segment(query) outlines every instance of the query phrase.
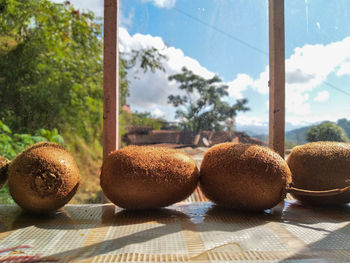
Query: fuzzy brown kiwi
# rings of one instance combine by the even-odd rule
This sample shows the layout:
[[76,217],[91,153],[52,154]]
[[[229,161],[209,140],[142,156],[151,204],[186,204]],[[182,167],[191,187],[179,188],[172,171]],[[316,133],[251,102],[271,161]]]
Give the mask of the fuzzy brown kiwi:
[[0,157],[0,189],[6,183],[8,176],[8,168],[10,161],[7,159],[1,156]]
[[147,146],[129,146],[110,153],[103,163],[100,178],[100,183],[104,193],[112,202],[121,207],[128,209],[148,209],[164,207],[183,200],[187,198],[194,190],[198,184],[199,172],[195,161],[192,157],[181,151],[167,148]]
[[[350,178],[350,144],[339,142],[313,142],[300,146],[294,147],[291,152],[287,160],[289,166],[292,173],[292,188],[300,188],[309,190],[310,194],[290,191],[294,197],[304,203],[312,205],[342,205],[350,202],[349,180]],[[316,191],[324,195],[311,194]]]
[[291,173],[284,159],[275,152],[266,147],[257,145],[229,143],[223,143],[214,146],[208,149],[205,154],[200,169],[200,185],[201,189],[207,198],[219,205],[239,210],[248,211],[260,211],[274,207],[276,205],[285,198],[287,185],[291,182]]
[[74,196],[80,184],[81,178],[78,168],[72,155],[64,147],[54,143],[46,142],[42,142],[29,147],[20,154],[10,163],[8,171],[8,181],[10,193],[15,202],[24,209],[29,211],[42,213],[47,212],[54,211],[63,206]]

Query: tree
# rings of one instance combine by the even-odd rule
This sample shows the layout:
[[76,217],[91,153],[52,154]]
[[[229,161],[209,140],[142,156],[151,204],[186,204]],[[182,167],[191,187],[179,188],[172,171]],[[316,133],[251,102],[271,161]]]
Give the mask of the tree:
[[[152,47],[152,48],[143,49],[139,50],[133,50],[127,53],[120,52],[119,57],[119,101],[120,105],[126,104],[126,100],[129,95],[129,86],[128,75],[128,70],[134,67],[142,69],[144,73],[148,71],[154,72],[157,70],[165,71],[165,70],[162,64],[163,60],[165,60],[168,58],[164,55],[159,53],[159,52],[156,48]],[[138,78],[135,75],[134,78]]]
[[[122,111],[122,105],[127,104],[127,97],[130,95],[129,90],[128,70],[134,67],[142,69],[144,73],[148,71],[154,72],[157,70],[165,71],[162,62],[168,58],[160,53],[157,49],[153,48],[147,48],[149,49],[133,50],[128,53],[119,53],[119,106],[120,110],[119,115],[119,133],[121,138],[127,131],[128,133],[127,126],[134,125],[138,125],[146,121],[150,122],[153,128],[158,127],[158,120],[154,123],[150,113],[127,113]],[[137,75],[132,77],[137,78]]]
[[320,124],[313,126],[306,132],[306,139],[308,142],[323,141],[334,141],[345,142],[349,141],[349,140],[344,129],[335,123],[331,122],[324,122]]
[[[102,60],[103,44],[102,39],[101,26],[94,16],[93,12],[82,13],[76,9],[67,1],[63,4],[55,4],[48,0],[0,0],[0,119],[16,132],[23,133],[33,133],[38,129],[43,128],[51,130],[57,128],[67,134],[74,134],[88,140],[101,137],[103,113],[102,108],[103,99],[102,84],[103,65]],[[120,56],[119,79],[120,104],[124,104],[129,93],[129,83],[127,77],[127,71],[132,67],[139,67],[145,71],[150,70],[162,69],[161,59],[165,57],[153,48],[130,52]]]
[[165,121],[161,118],[156,118],[152,117],[151,113],[147,112],[141,112],[143,113],[138,112],[130,113],[124,112],[122,113],[126,121],[126,125],[129,126],[147,126],[153,129],[154,130],[159,130],[162,128]]
[[170,95],[168,98],[168,103],[180,108],[176,111],[176,118],[180,119],[183,129],[197,133],[202,130],[223,130],[225,127],[224,122],[228,119],[233,119],[236,115],[238,111],[246,111],[250,109],[244,105],[248,103],[247,99],[238,100],[234,105],[230,106],[227,102],[223,101],[223,97],[228,96],[228,85],[220,85],[221,80],[217,75],[210,79],[205,79],[189,70],[185,67],[182,68],[182,73],[176,74],[169,77],[170,81],[174,80],[180,83],[179,89],[184,92],[184,95]]
[[338,125],[344,129],[348,137],[350,136],[350,121],[349,121],[345,118],[341,119],[340,118],[337,122]]
[[[40,128],[52,129],[56,128],[77,134],[87,139],[95,135],[101,130],[102,116],[102,94],[101,90],[102,82],[102,52],[101,29],[100,25],[96,23],[93,13],[81,13],[73,8],[68,1],[64,4],[56,4],[46,0],[1,0],[0,13],[0,43],[2,52],[0,56],[0,118],[16,132],[26,132],[31,133]],[[11,47],[7,44],[12,43]]]

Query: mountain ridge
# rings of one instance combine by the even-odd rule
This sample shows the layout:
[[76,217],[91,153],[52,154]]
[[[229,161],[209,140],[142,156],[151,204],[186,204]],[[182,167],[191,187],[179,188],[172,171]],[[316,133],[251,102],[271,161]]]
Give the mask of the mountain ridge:
[[[315,123],[305,126],[294,126],[296,128],[288,130],[285,135],[286,142],[297,145],[303,144],[307,143],[306,136],[307,130],[316,125],[326,122],[331,122],[326,120],[321,122]],[[245,125],[240,125],[242,126],[237,125],[237,127],[240,127],[240,130],[246,133],[250,136],[268,142],[268,127],[263,126]],[[348,137],[350,138],[350,121],[345,118],[341,118],[343,119],[338,119],[335,123],[344,129]],[[293,125],[289,123],[286,123],[286,131],[288,126],[290,129]]]

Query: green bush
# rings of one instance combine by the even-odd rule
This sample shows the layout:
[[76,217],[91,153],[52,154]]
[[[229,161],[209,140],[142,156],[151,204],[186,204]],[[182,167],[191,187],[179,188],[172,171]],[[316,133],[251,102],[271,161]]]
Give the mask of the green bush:
[[15,203],[12,198],[9,192],[8,186],[7,184],[2,188],[0,190],[0,204],[13,204]]
[[335,123],[331,122],[325,122],[318,125],[312,126],[306,133],[306,139],[308,142],[323,141],[331,141],[348,142],[349,140],[344,129]]
[[28,134],[24,134],[12,133],[11,129],[7,125],[0,121],[0,155],[10,160],[11,160],[18,154],[26,148],[38,142],[42,141],[46,141],[55,142],[64,145],[64,141],[63,137],[59,134],[57,129],[55,128],[50,131],[50,130],[41,129],[37,131],[34,135]]

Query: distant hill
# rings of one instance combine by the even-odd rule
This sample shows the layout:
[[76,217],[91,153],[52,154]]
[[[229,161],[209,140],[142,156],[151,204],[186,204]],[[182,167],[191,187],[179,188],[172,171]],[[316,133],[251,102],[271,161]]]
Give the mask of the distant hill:
[[344,119],[339,119],[337,122],[338,125],[344,129],[349,139],[350,139],[350,121],[346,120],[348,119],[342,118]]
[[[288,142],[292,145],[296,145],[305,144],[306,142],[306,133],[309,128],[313,126],[306,126],[308,127],[304,127],[286,132],[286,136],[285,138],[287,144]],[[267,143],[269,138],[270,137],[266,134],[253,134],[255,133],[245,131],[248,135],[254,138],[258,139]]]
[[[311,125],[291,130],[287,132],[286,133],[286,144],[297,145],[299,145],[307,143],[306,138],[306,134],[308,129],[317,124],[316,122],[314,125]],[[263,133],[265,132],[264,131],[257,129],[254,130],[244,129],[244,132],[248,134],[250,136],[254,138],[256,138],[265,142],[268,142],[268,135]],[[349,139],[350,139],[350,121],[345,118],[341,119],[340,119],[335,123],[344,129]],[[326,122],[328,121],[323,121]]]
[[285,137],[287,141],[291,141],[295,144],[301,145],[299,144],[304,144],[307,142],[306,139],[306,133],[308,129],[312,127],[312,125],[310,126],[308,126],[292,130],[287,132]]
[[[311,126],[308,126],[292,130],[286,133],[286,140],[289,141],[290,141],[296,144],[304,144],[308,141],[306,141],[306,136],[307,130],[313,126],[314,125],[309,125]],[[344,119],[340,119],[335,123],[344,129],[349,139],[350,137],[350,121],[346,120],[348,119],[342,118]],[[328,121],[323,121],[326,122]]]
[[257,134],[259,135],[250,136],[252,137],[262,141],[266,143],[268,143],[269,137],[268,135],[264,134]]
[[253,131],[247,130],[242,131],[251,137],[258,139],[266,143],[268,143],[268,135],[266,134],[262,134],[264,133],[259,134]]

